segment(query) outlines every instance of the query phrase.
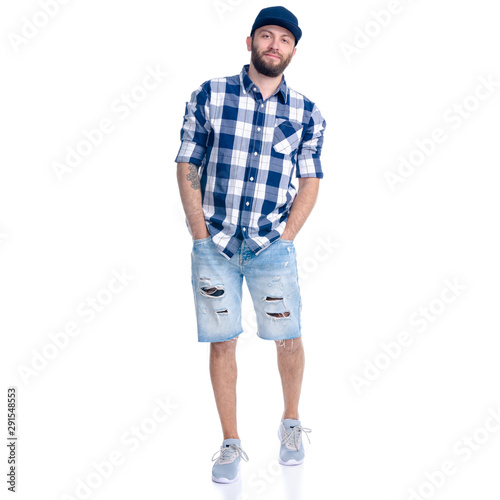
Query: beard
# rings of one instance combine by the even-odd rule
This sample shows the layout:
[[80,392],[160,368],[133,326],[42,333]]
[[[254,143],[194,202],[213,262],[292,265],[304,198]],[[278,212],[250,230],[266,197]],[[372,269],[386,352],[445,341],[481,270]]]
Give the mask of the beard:
[[[280,55],[270,51],[264,51],[260,54],[255,47],[252,38],[251,51],[251,60],[257,72],[268,77],[277,77],[281,75],[289,64],[293,56],[293,50],[286,59]],[[273,63],[269,60],[266,60],[265,55],[269,53],[281,57],[280,62]]]

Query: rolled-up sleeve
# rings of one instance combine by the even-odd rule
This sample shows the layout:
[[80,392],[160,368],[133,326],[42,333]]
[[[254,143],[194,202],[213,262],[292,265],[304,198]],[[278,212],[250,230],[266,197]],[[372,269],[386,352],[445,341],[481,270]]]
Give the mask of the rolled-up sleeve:
[[297,166],[296,175],[298,178],[303,177],[313,177],[322,178],[323,174],[320,157],[324,138],[324,131],[326,127],[326,122],[315,104],[311,114],[307,130],[299,147],[297,154]]
[[182,128],[180,133],[181,145],[175,160],[177,163],[181,162],[192,163],[200,167],[206,153],[208,137],[211,130],[209,119],[209,105],[208,94],[203,85],[191,94],[190,101],[186,103],[184,120]]

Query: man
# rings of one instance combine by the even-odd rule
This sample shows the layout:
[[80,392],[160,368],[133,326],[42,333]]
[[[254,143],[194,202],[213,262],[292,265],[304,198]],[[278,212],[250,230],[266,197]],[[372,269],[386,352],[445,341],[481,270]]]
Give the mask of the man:
[[[302,35],[296,16],[283,7],[271,7],[260,10],[246,43],[252,59],[237,76],[208,80],[194,92],[186,106],[180,149],[176,158],[179,190],[193,244],[192,255],[192,283],[197,317],[198,341],[210,343],[210,374],[224,439],[212,471],[212,480],[228,484],[238,479],[241,458],[249,460],[242,448],[236,425],[236,384],[237,372],[235,352],[238,335],[242,333],[241,318],[242,281],[245,276],[257,317],[258,337],[276,342],[278,353],[278,366],[283,387],[284,409],[279,429],[281,443],[279,459],[282,465],[298,465],[305,459],[301,435],[311,431],[300,424],[298,409],[304,366],[304,355],[300,326],[301,303],[294,240],[314,206],[323,174],[320,159],[325,121],[315,104],[286,85],[283,74],[296,52],[296,45]],[[299,181],[298,192],[292,183],[294,170]]]

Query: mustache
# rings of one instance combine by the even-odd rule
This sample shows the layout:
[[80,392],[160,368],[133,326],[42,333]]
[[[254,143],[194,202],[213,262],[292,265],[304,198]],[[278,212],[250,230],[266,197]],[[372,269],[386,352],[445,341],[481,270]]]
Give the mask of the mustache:
[[282,58],[280,54],[269,51],[262,54],[264,55],[268,55],[268,54],[276,56],[280,58],[280,59]]

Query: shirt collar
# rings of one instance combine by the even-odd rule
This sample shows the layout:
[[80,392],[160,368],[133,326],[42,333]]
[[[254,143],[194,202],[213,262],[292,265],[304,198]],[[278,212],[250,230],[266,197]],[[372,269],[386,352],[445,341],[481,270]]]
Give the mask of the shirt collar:
[[[249,64],[243,66],[243,68],[240,74],[240,83],[245,94],[251,91],[254,85],[254,84],[248,75]],[[278,98],[281,98],[282,103],[286,104],[287,92],[287,87],[285,79],[283,74],[281,83],[277,90],[275,94],[278,94]]]

